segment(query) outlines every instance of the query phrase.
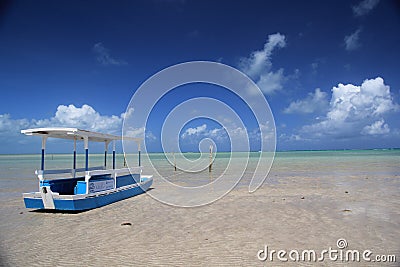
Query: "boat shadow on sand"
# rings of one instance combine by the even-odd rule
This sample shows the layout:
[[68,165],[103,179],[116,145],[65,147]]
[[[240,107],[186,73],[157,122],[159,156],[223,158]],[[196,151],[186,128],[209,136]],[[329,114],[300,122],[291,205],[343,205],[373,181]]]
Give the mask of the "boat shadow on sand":
[[[79,210],[66,210],[48,209],[39,209],[31,210],[28,212],[35,213],[42,213],[61,214],[78,214],[87,212],[95,209],[94,207],[93,209]],[[150,191],[154,189],[153,187],[149,187],[146,192]],[[124,201],[131,199],[132,197],[126,199],[120,200],[117,202]],[[102,208],[101,206],[100,208]]]
[[62,210],[40,209],[35,209],[37,210],[32,210],[28,212],[35,213],[44,213],[61,214],[78,214],[83,213],[94,209],[80,210]]

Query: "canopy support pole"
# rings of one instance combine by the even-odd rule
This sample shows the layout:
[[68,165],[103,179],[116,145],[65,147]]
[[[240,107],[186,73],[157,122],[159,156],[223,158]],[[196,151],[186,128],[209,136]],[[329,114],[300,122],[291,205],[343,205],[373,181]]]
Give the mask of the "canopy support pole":
[[105,141],[105,145],[104,158],[104,169],[108,168],[107,167],[107,156],[109,141]]
[[138,165],[140,168],[141,164],[141,149],[140,142],[136,143],[138,144]]
[[88,171],[89,169],[89,156],[88,149],[89,151],[88,146],[88,137],[86,136],[84,137],[84,141],[85,157],[85,171]]
[[113,140],[113,169],[115,169],[115,140]]
[[43,136],[42,139],[42,148],[41,163],[41,170],[44,171],[45,163],[45,150],[46,146],[47,136]]
[[76,167],[76,138],[74,138],[74,143],[73,158],[73,168],[75,171]]

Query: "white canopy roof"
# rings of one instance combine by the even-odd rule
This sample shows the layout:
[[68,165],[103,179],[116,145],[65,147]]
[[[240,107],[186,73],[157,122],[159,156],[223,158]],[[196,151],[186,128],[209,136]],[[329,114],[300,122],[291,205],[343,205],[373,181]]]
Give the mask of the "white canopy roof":
[[135,141],[138,142],[142,140],[142,138],[123,137],[109,134],[104,134],[102,133],[83,130],[76,128],[66,128],[53,127],[49,128],[37,128],[31,129],[21,130],[21,133],[27,135],[33,135],[37,136],[58,138],[65,139],[71,139],[82,140],[88,137],[88,141],[99,142],[109,142],[115,140],[122,140],[122,139]]

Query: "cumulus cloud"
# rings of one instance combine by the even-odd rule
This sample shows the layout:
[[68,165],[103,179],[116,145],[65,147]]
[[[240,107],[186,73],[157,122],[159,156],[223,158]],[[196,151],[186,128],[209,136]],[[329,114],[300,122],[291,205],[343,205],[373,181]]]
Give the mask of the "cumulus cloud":
[[332,89],[332,98],[330,104],[330,110],[327,115],[328,118],[336,121],[353,120],[363,119],[363,118],[380,116],[388,112],[398,110],[398,105],[394,103],[390,91],[390,87],[384,84],[384,80],[382,78],[378,77],[379,78],[366,80],[359,87],[351,84],[344,85],[340,84]]
[[52,118],[35,121],[32,126],[35,127],[47,127],[51,126],[68,127],[73,127],[80,128],[88,130],[104,132],[110,133],[114,133],[120,130],[122,123],[122,116],[111,115],[113,116],[102,115],[96,111],[90,106],[85,104],[80,107],[76,107],[71,104],[67,106],[63,105],[59,105],[55,114]]
[[373,124],[365,126],[362,131],[361,133],[363,134],[372,135],[379,135],[386,134],[390,132],[390,128],[389,128],[388,124],[385,123],[384,119],[380,119],[380,120],[374,122]]
[[207,125],[205,124],[202,125],[194,128],[189,128],[180,136],[183,138],[185,138],[189,136],[196,135],[204,134],[207,128]]
[[[123,130],[125,130],[124,135],[128,137],[138,138],[142,138],[145,137],[146,139],[146,141],[153,141],[157,139],[155,135],[149,130],[144,127],[137,128],[129,127],[125,125],[126,128]],[[122,113],[121,116],[123,118],[125,114],[126,113]]]
[[4,114],[0,115],[0,134],[3,136],[12,136],[19,135],[21,129],[29,127],[30,123],[30,121],[26,119],[12,119],[11,115],[9,114]]
[[138,138],[143,137],[143,136],[145,132],[145,127],[136,128],[130,127],[125,130],[125,136],[129,137]]
[[[126,115],[133,111],[129,110],[125,113],[118,115],[105,115],[98,112],[92,107],[86,104],[79,107],[72,105],[59,105],[55,113],[52,117],[43,119],[13,119],[10,114],[0,114],[0,141],[4,143],[12,143],[29,144],[30,141],[21,135],[21,130],[31,128],[54,127],[69,127],[111,134],[120,135],[121,133],[123,120]],[[152,142],[157,139],[152,132],[143,128],[137,129],[130,129],[130,131],[126,133],[129,136],[143,138],[144,135],[147,142]],[[9,153],[10,151],[4,149],[3,153]],[[16,147],[16,151],[20,149]]]
[[265,93],[270,94],[283,88],[282,83],[283,82],[285,78],[283,73],[283,69],[280,69],[276,72],[272,72],[272,71],[267,73],[261,74],[259,79],[257,83],[258,87]]
[[30,120],[26,119],[12,119],[9,114],[0,115],[0,131],[6,135],[20,135],[20,130],[28,128],[47,127],[68,127],[81,128],[87,130],[97,131],[107,133],[112,133],[116,134],[120,132],[123,119],[123,113],[119,116],[113,115],[110,116],[102,115],[90,106],[85,104],[81,107],[76,107],[72,104],[67,106],[63,105],[59,105],[54,116],[50,118],[38,120],[34,119]]
[[97,43],[93,46],[93,52],[95,53],[96,57],[96,59],[100,64],[105,66],[110,65],[114,65],[118,66],[123,65],[127,65],[127,61],[126,63],[125,61],[116,59],[110,55],[109,50],[106,48],[104,46],[101,42]]
[[132,116],[132,115],[134,111],[134,109],[135,108],[131,107],[127,110],[125,111],[127,112],[122,113],[121,116],[123,119],[128,118],[131,116]]
[[247,58],[242,58],[240,65],[241,69],[248,75],[253,78],[257,78],[266,70],[270,68],[272,64],[270,59],[273,51],[276,48],[282,48],[286,46],[285,36],[279,33],[268,35],[268,40],[264,45],[264,49],[259,51],[255,51],[251,53],[251,55]]
[[238,151],[246,151],[249,149],[248,144],[245,140],[249,140],[249,145],[252,143],[259,143],[262,141],[267,142],[269,145],[275,137],[276,132],[270,121],[264,124],[260,124],[258,128],[250,130],[244,127],[238,126],[228,121],[224,127],[218,128],[209,129],[207,125],[203,124],[197,127],[189,128],[181,135],[181,139],[194,143],[198,142],[202,139],[206,138],[210,138],[217,143],[230,144]]
[[307,97],[304,99],[291,102],[287,108],[285,108],[283,112],[288,114],[295,113],[313,113],[317,111],[324,111],[326,108],[328,104],[327,93],[322,91],[318,88],[316,88],[314,93],[309,93]]
[[241,58],[239,65],[240,70],[250,76],[256,83],[264,93],[269,94],[282,89],[282,84],[284,80],[283,69],[279,69],[279,70],[275,72],[271,70],[272,66],[271,57],[274,50],[285,47],[286,43],[285,36],[279,33],[268,35],[268,40],[264,45],[264,49],[252,52],[248,58]]
[[361,28],[359,28],[353,33],[349,35],[344,37],[345,50],[350,51],[355,50],[360,47],[360,45],[359,36],[361,32]]
[[259,142],[265,141],[264,142],[264,144],[267,143],[267,147],[275,138],[276,133],[275,128],[276,127],[273,127],[271,122],[268,121],[264,124],[259,124],[259,127],[252,130],[247,133],[243,131],[243,132],[240,137],[239,135],[238,141],[241,138],[247,138],[252,141]]
[[316,123],[308,125],[302,127],[301,134],[305,136],[311,136],[316,138],[325,136],[329,136],[341,138],[345,138],[358,136],[362,134],[366,135],[370,134],[374,135],[380,133],[390,133],[389,125],[385,124],[383,118],[385,115],[399,110],[399,105],[395,103],[391,95],[389,86],[384,84],[384,80],[379,77],[374,79],[367,79],[359,86],[351,84],[340,84],[332,89],[332,96],[326,116]]
[[367,14],[377,6],[379,2],[379,0],[364,0],[357,4],[357,5],[352,7],[354,15],[358,17],[363,16]]
[[186,129],[186,130],[181,136],[182,140],[186,140],[184,141],[192,144],[199,143],[201,139],[209,138],[215,141],[218,147],[218,144],[223,145],[235,144],[235,149],[246,151],[248,148],[245,141],[249,138],[246,128],[241,127],[237,127],[232,124],[228,125],[229,129],[229,133],[227,127],[215,128],[210,129],[206,124],[199,125],[201,126]]

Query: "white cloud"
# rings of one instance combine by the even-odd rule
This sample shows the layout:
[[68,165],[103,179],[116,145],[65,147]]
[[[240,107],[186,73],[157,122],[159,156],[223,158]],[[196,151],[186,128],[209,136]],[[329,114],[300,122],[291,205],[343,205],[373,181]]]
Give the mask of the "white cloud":
[[357,86],[350,84],[345,85],[340,84],[332,89],[332,98],[330,104],[330,110],[327,115],[328,118],[337,121],[342,121],[348,119],[356,120],[371,117],[379,116],[390,111],[394,111],[398,109],[398,105],[394,103],[390,91],[390,87],[384,84],[384,80],[379,77],[377,78],[364,81],[361,86]]
[[[267,146],[272,143],[274,139],[276,134],[276,131],[275,126],[274,128],[268,120],[265,124],[259,124],[259,127],[254,129],[250,132],[249,131],[247,139],[248,138],[253,141],[261,142],[262,141],[266,142],[266,146]],[[245,131],[242,136],[242,138],[246,138]]]
[[263,50],[256,51],[252,52],[248,58],[242,58],[239,64],[240,70],[249,75],[260,88],[264,93],[269,94],[282,89],[282,84],[284,80],[283,69],[279,69],[279,70],[275,72],[271,71],[272,65],[271,59],[272,53],[276,49],[285,47],[286,43],[285,36],[279,33],[268,35],[268,39],[264,46]]
[[354,15],[357,16],[362,16],[367,14],[378,5],[379,1],[380,0],[363,0],[357,5],[352,7]]
[[[246,128],[236,126],[232,124],[226,125],[229,129],[229,130],[225,127],[210,129],[208,129],[208,125],[204,124],[198,127],[188,128],[180,137],[187,142],[194,144],[199,143],[201,139],[209,138],[215,141],[217,146],[223,144],[227,145],[230,144],[235,147],[231,149],[239,151],[248,151],[247,142],[244,141],[250,138]],[[254,136],[258,138],[260,136]]]
[[257,83],[258,87],[266,94],[270,94],[283,88],[282,83],[283,82],[285,78],[283,74],[283,69],[279,69],[276,73],[271,71],[266,73],[261,74]]
[[306,139],[302,136],[298,134],[294,134],[288,135],[284,133],[279,136],[279,138],[280,140],[285,141],[293,142],[294,141],[298,142],[299,141],[311,141],[308,139]]
[[6,135],[20,135],[20,130],[28,128],[45,127],[68,127],[81,128],[87,130],[97,131],[107,133],[120,133],[123,119],[122,114],[121,116],[111,115],[113,116],[102,115],[96,111],[90,106],[85,104],[81,107],[76,107],[72,104],[68,106],[59,105],[55,114],[52,118],[38,120],[32,119],[33,120],[23,119],[12,119],[9,114],[0,115],[0,131]]
[[[126,128],[124,134],[124,136],[136,138],[141,138],[145,137],[147,142],[156,140],[157,138],[150,130],[146,130],[145,127],[135,128],[125,126]],[[122,119],[123,117],[125,114],[126,113],[122,113],[121,115]]]
[[359,36],[361,32],[361,28],[359,28],[353,33],[349,35],[344,37],[344,40],[345,48],[348,52],[349,51],[355,50],[360,47]]
[[102,115],[96,111],[90,106],[85,104],[81,107],[76,107],[72,104],[68,106],[63,105],[59,105],[56,112],[54,117],[47,119],[36,121],[35,120],[32,127],[47,127],[52,126],[73,127],[80,128],[88,130],[97,131],[108,133],[114,133],[120,130],[121,128],[123,117],[114,115],[110,116]]
[[[274,139],[276,134],[275,129],[271,123],[272,122],[267,122],[264,124],[260,124],[259,127],[252,130],[247,129],[246,127],[238,126],[231,122],[227,122],[227,124],[220,128],[208,129],[208,126],[205,124],[197,127],[189,128],[181,135],[181,138],[193,143],[196,143],[205,138],[209,138],[213,140],[217,143],[231,144],[233,149],[236,151],[246,151],[250,148],[247,146],[253,143],[258,143],[262,141],[267,142],[266,147],[268,147]],[[249,142],[245,141],[249,139]]]
[[323,111],[326,109],[328,102],[327,97],[327,93],[322,91],[318,88],[316,88],[314,93],[309,93],[307,97],[305,99],[301,100],[297,100],[293,102],[291,102],[289,106],[285,108],[283,112],[288,114],[293,113],[313,113],[316,111]]
[[303,126],[300,132],[305,136],[311,136],[315,138],[326,136],[330,136],[344,138],[358,136],[361,134],[373,134],[389,132],[389,126],[384,123],[383,116],[392,112],[399,111],[399,105],[394,102],[390,92],[390,87],[384,84],[384,79],[379,78],[366,80],[360,86],[349,84],[340,84],[332,89],[332,96],[327,114],[321,121],[310,125]]
[[25,119],[12,119],[10,114],[3,114],[1,115],[0,116],[0,134],[3,136],[10,136],[19,135],[21,129],[29,127],[30,123],[29,120]]
[[264,49],[259,51],[252,52],[249,58],[243,58],[241,61],[241,69],[248,75],[253,78],[257,78],[267,69],[271,67],[271,62],[270,58],[274,49],[279,48],[286,47],[285,36],[279,33],[268,35],[268,41],[264,45]]
[[[181,136],[181,138],[190,138],[188,137],[197,138],[207,138],[205,137],[214,138],[220,140],[224,139],[228,137],[226,128],[223,127],[221,128],[208,129],[208,127],[205,123],[200,126],[186,129],[184,133]],[[247,130],[240,127],[231,127],[232,125],[229,128],[232,135],[231,137],[242,136],[243,132]]]
[[134,112],[134,108],[132,107],[130,107],[126,112],[122,113],[121,112],[121,116],[123,119],[128,118],[131,116],[132,116],[133,112]]
[[105,66],[108,65],[114,65],[118,66],[123,65],[127,65],[127,62],[113,58],[110,54],[108,49],[104,47],[104,45],[100,42],[98,43],[96,43],[93,47],[93,51],[96,55],[96,60],[101,64]]
[[205,133],[206,129],[207,129],[207,125],[205,124],[202,125],[195,128],[190,128],[186,129],[186,131],[180,136],[183,138],[185,138],[192,135],[199,135],[203,133]]
[[129,127],[128,129],[128,126],[125,132],[125,136],[130,137],[137,138],[142,138],[145,132],[145,127],[135,128]]
[[[52,117],[38,120],[36,119],[14,119],[8,114],[0,114],[0,141],[4,143],[14,144],[17,143],[27,145],[30,141],[21,135],[21,129],[48,127],[66,127],[77,128],[111,134],[120,135],[122,130],[122,124],[125,115],[132,111],[130,110],[117,116],[118,115],[110,115],[110,116],[101,114],[92,107],[86,104],[81,107],[77,107],[71,104],[72,105],[59,105],[55,113]],[[130,136],[143,138],[144,133],[146,138],[146,142],[152,142],[158,138],[150,131],[143,128],[137,129],[129,129],[131,130],[125,133]],[[0,148],[0,151],[4,151],[1,153],[8,153],[11,151],[5,150],[10,148]],[[17,147],[15,151],[25,151],[21,147]]]
[[362,131],[362,134],[372,135],[376,135],[387,134],[390,132],[390,129],[383,119],[381,119],[379,120],[374,122],[373,124],[365,126]]

